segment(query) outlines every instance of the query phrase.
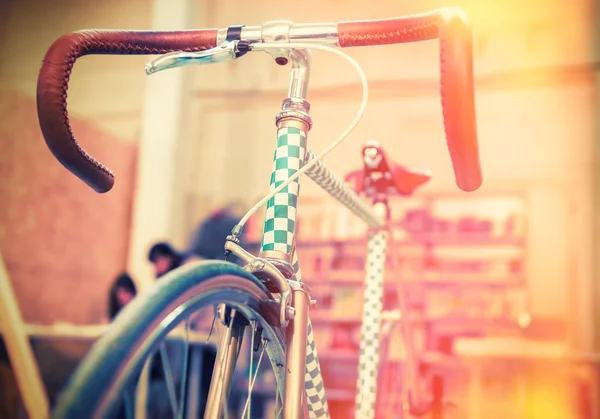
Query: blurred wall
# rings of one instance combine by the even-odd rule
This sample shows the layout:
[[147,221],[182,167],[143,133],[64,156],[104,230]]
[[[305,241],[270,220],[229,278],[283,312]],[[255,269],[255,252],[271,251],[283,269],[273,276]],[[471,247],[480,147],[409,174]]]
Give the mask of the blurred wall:
[[107,316],[106,294],[111,282],[119,271],[125,267],[136,154],[135,144],[123,142],[100,130],[91,123],[75,118],[71,121],[74,131],[94,140],[88,149],[100,158],[107,158],[112,152],[119,156],[114,162],[114,168],[122,174],[122,180],[111,194],[99,201],[94,199],[95,192],[88,188],[81,188],[81,181],[72,176],[64,176],[64,170],[45,147],[37,122],[35,102],[14,91],[0,90],[0,141],[2,148],[0,155],[0,245],[21,310],[26,321],[36,323],[48,323],[63,321],[84,324],[92,324]]
[[[89,0],[58,0],[50,2],[42,0],[27,0],[21,1],[5,0],[2,35],[0,41],[0,52],[3,58],[0,62],[0,85],[21,92],[27,97],[34,98],[38,72],[45,53],[53,41],[65,33],[88,28],[117,28],[148,29],[151,16],[151,3],[147,0],[133,0],[125,2],[110,0],[100,2]],[[144,71],[145,57],[136,56],[122,57],[108,56],[100,57],[88,56],[76,61],[69,88],[69,111],[71,115],[84,118],[123,141],[136,140],[139,128],[139,116],[142,103],[145,78]],[[82,142],[91,141],[84,138]]]
[[[594,256],[598,255],[598,247],[600,243],[600,160],[600,118],[597,117],[595,124],[595,146],[594,155],[595,163],[594,167],[595,171],[594,181],[593,185],[594,191],[593,195],[594,199],[594,222],[593,227],[594,233]],[[596,62],[600,62],[600,11],[599,2],[595,1],[595,20],[594,55]],[[594,257],[595,263],[593,264],[594,274],[593,288],[591,293],[595,301],[600,301],[600,281],[597,280],[600,276],[600,258]],[[596,94],[595,107],[596,115],[600,117],[600,67],[596,67]],[[600,322],[595,321],[595,332],[596,351],[600,347]],[[596,304],[594,308],[594,319],[600,318],[600,305]]]
[[126,268],[132,200],[135,180],[136,143],[143,89],[143,58],[137,57],[95,59],[86,57],[76,63],[69,92],[70,116],[75,134],[84,147],[118,174],[116,186],[110,194],[98,195],[64,169],[54,158],[46,147],[38,125],[35,103],[35,89],[40,63],[50,43],[64,33],[87,27],[146,27],[151,12],[144,2],[40,1],[2,1],[1,17],[0,58],[0,146],[0,249],[6,261],[20,306],[26,321],[40,323],[60,321],[94,324],[107,316],[107,292],[117,273]]

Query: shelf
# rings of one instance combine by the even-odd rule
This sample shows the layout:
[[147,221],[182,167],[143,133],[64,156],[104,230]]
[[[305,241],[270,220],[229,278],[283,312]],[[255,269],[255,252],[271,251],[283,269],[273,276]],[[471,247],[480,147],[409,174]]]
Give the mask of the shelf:
[[327,400],[334,401],[352,401],[356,398],[356,393],[355,391],[327,388],[326,390]]
[[341,318],[333,315],[329,313],[310,313],[310,320],[313,325],[331,324],[335,323],[336,324],[354,325],[358,325],[362,323],[362,318],[354,317]]
[[[360,317],[347,317],[343,318],[326,312],[326,310],[319,312],[318,311],[310,314],[310,319],[312,324],[328,324],[326,323],[334,324],[359,325],[363,322],[362,315],[362,311]],[[401,321],[400,315],[393,311],[385,310],[381,315],[382,323],[394,322],[395,323],[400,323]],[[424,323],[427,321],[422,316],[410,315],[410,319],[413,324]]]
[[[424,279],[420,280],[412,279],[403,279],[395,281],[390,278],[384,280],[385,287],[408,286],[463,286],[486,287],[499,287],[520,286],[525,285],[525,277],[508,278],[508,277],[491,280],[482,280],[482,275],[477,279],[464,279],[470,275],[439,275],[444,279]],[[307,284],[314,287],[330,285],[344,285],[359,286],[364,285],[365,277],[365,272],[356,270],[333,270],[326,274],[320,274],[311,278],[307,276],[306,280]]]
[[[524,240],[512,237],[488,237],[482,236],[464,237],[444,237],[443,235],[429,234],[425,234],[418,237],[412,237],[406,240],[388,242],[388,248],[396,247],[432,245],[455,246],[480,246],[484,245],[495,246],[507,246],[516,247],[525,245]],[[299,252],[304,248],[327,247],[338,247],[357,246],[366,247],[368,242],[367,238],[332,239],[328,240],[303,239],[300,235],[297,239]],[[252,241],[246,244],[249,247],[260,247],[260,241]]]
[[516,247],[524,245],[524,240],[511,237],[493,237],[477,236],[467,237],[467,235],[460,237],[444,237],[443,235],[429,234],[425,234],[419,237],[412,237],[406,241],[398,242],[392,242],[391,244],[395,245],[397,243],[405,243],[413,245],[425,245],[462,246],[507,246]]
[[[358,362],[359,356],[359,349],[354,350],[327,349],[319,353],[319,359],[320,361],[329,359],[343,361]],[[440,364],[456,362],[456,357],[436,351],[427,350],[419,353],[418,358],[423,362],[429,364]],[[404,362],[403,358],[400,362]]]
[[453,334],[460,335],[478,333],[485,331],[485,335],[493,334],[501,330],[505,336],[509,332],[515,333],[522,332],[524,329],[520,327],[516,321],[512,322],[504,319],[488,319],[473,317],[464,317],[460,316],[450,317],[439,317],[427,318],[427,322],[431,325],[433,333],[437,335],[442,334]]
[[[429,324],[436,334],[447,334],[451,333],[459,335],[478,333],[485,331],[496,330],[512,331],[514,333],[524,330],[515,322],[501,319],[487,319],[462,317],[458,316],[454,317],[445,317],[441,318],[412,315],[410,320],[414,324]],[[327,325],[338,325],[359,326],[362,322],[362,317],[350,316],[345,318],[333,315],[325,311],[321,312],[310,313],[310,320],[312,324],[316,326]],[[385,319],[381,322],[389,322],[389,319]],[[401,323],[398,319],[395,323]]]
[[[109,329],[110,324],[82,325],[63,323],[56,323],[51,325],[35,324],[29,324],[25,326],[25,333],[31,338],[56,339],[83,340],[96,340]],[[179,326],[169,332],[167,339],[183,340],[187,339],[193,343],[204,343],[207,337],[206,333],[195,332],[190,330],[186,332],[185,327]],[[3,331],[0,327],[0,336]]]
[[318,354],[319,360],[329,359],[333,359],[341,361],[358,361],[359,355],[358,356],[359,349],[354,350],[344,349],[329,349],[329,348],[319,353]]
[[568,347],[565,341],[538,341],[530,339],[517,338],[513,337],[488,337],[486,338],[462,338],[456,339],[453,346],[453,350],[456,356],[472,358],[485,358],[490,359],[495,358],[508,359],[565,359],[568,353]]

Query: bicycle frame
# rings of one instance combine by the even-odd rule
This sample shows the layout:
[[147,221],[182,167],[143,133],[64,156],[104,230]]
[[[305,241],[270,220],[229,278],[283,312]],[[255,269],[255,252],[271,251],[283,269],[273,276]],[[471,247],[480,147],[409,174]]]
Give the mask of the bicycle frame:
[[[310,54],[305,50],[291,50],[284,44],[294,42],[335,46],[343,48],[413,42],[439,38],[442,107],[447,140],[457,184],[464,191],[474,191],[481,185],[482,179],[478,153],[472,61],[472,37],[467,17],[460,9],[446,8],[422,14],[381,20],[299,24],[285,21],[268,22],[260,26],[233,26],[223,29],[207,29],[187,31],[80,31],[60,37],[47,52],[38,79],[37,96],[39,121],[46,143],[55,156],[65,167],[100,194],[109,191],[114,183],[114,174],[82,149],[75,138],[69,123],[66,103],[68,83],[74,62],[85,54],[167,54],[146,69],[148,74],[181,65],[204,64],[239,58],[262,43],[282,43],[271,54],[278,64],[293,63],[289,91],[277,119],[277,141],[271,178],[271,192],[315,156],[307,149],[307,134],[311,127],[310,106],[306,99],[310,69]],[[247,269],[262,270],[273,278],[280,296],[280,326],[287,327],[288,352],[285,369],[284,419],[298,419],[307,411],[311,419],[328,416],[328,409],[309,317],[310,295],[303,283],[295,248],[296,213],[300,186],[297,179],[267,202],[263,237],[258,264]],[[386,234],[381,216],[319,160],[305,174],[367,223],[373,233],[369,241],[370,257],[367,272],[367,281],[374,296],[382,292],[383,269],[378,268],[384,261]],[[369,419],[373,413],[372,403],[376,382],[367,369],[374,358],[366,354],[362,356],[357,405],[365,405],[365,416],[356,419]],[[229,322],[233,346],[226,342],[230,350],[220,354],[217,364],[226,367],[235,361],[241,338],[237,324]],[[370,352],[379,345],[378,325],[381,319],[376,315],[367,319],[375,331],[364,345]],[[367,311],[380,312],[380,306],[375,297],[369,297]],[[225,373],[222,391],[227,391],[229,384]],[[257,260],[251,255],[246,255],[249,262]],[[219,408],[208,409],[218,416]],[[303,384],[307,400],[302,395]]]
[[[386,264],[384,259],[387,255],[387,240],[389,233],[386,229],[370,233],[365,287],[365,296],[361,335],[361,345],[357,388],[356,417],[374,417],[377,398],[377,376],[379,371],[382,319],[382,301],[384,294],[383,281]],[[393,163],[386,155],[378,141],[366,141],[362,151],[363,168],[350,172],[345,178],[353,187],[355,191],[371,201],[379,215],[388,223],[391,215],[389,196],[410,196],[430,179],[431,175],[429,171],[409,168]],[[423,403],[417,377],[419,362],[414,344],[414,331],[408,315],[408,307],[401,282],[397,291],[398,305],[401,314],[402,331],[406,355],[404,367],[409,389],[407,402],[410,414],[417,417],[422,416],[430,410],[431,403]]]
[[[380,353],[380,338],[381,316],[383,305],[385,267],[387,251],[388,231],[384,228],[378,228],[369,233],[363,308],[361,327],[360,352],[358,366],[358,374],[355,413],[355,418],[375,418],[375,411]],[[389,209],[386,202],[376,202],[374,208],[379,216],[387,221]]]
[[[328,408],[317,352],[309,316],[309,309],[311,302],[309,290],[303,283],[301,270],[295,248],[296,217],[300,186],[297,179],[273,197],[267,204],[260,252],[259,257],[275,266],[286,278],[290,286],[292,318],[289,322],[286,332],[287,347],[283,401],[284,419],[301,419],[307,414],[311,418],[329,417]],[[277,138],[270,184],[272,191],[315,156],[307,149],[307,135],[313,123],[309,115],[310,105],[306,100],[310,71],[310,52],[305,50],[291,50],[289,56],[292,67],[288,94],[276,119],[277,127]],[[383,218],[320,161],[307,174],[311,179],[360,217],[372,228],[379,230],[383,228]],[[226,333],[219,345],[215,371],[232,369],[221,374],[220,378],[228,377],[225,386],[209,396],[211,409],[207,411],[207,418],[218,418],[221,412],[219,391],[228,392],[228,386],[241,339],[239,329]],[[384,260],[385,247],[376,246],[372,256],[377,260]],[[233,247],[228,247],[246,262],[251,262],[251,256],[242,254]],[[376,279],[379,273],[370,271],[370,275],[380,284],[383,277]],[[366,398],[374,396],[373,378],[365,381],[369,388],[373,386],[373,393]],[[378,344],[373,349],[378,350]],[[225,380],[215,380],[220,383]]]

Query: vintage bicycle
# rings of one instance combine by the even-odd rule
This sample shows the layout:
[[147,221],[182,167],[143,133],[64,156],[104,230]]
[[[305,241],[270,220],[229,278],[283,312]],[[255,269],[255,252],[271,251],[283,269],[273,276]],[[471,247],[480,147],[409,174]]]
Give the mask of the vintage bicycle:
[[[343,141],[358,123],[367,104],[368,88],[366,77],[357,62],[337,48],[404,43],[439,38],[442,106],[447,140],[458,187],[465,191],[475,191],[482,183],[476,130],[471,28],[464,12],[455,8],[445,8],[431,12],[389,19],[332,23],[294,23],[287,21],[272,21],[259,26],[231,26],[227,28],[160,32],[146,31],[85,30],[65,35],[53,43],[45,56],[38,79],[37,98],[39,121],[47,145],[61,164],[100,194],[109,191],[114,183],[114,174],[82,149],[71,130],[67,109],[67,89],[73,65],[79,57],[91,54],[137,54],[160,55],[146,66],[147,74],[187,65],[213,64],[240,58],[251,52],[264,51],[279,65],[291,65],[291,73],[288,93],[276,118],[277,136],[269,193],[245,215],[224,244],[226,253],[233,254],[243,261],[243,267],[226,261],[204,261],[184,266],[168,274],[148,293],[139,297],[125,308],[107,332],[98,340],[72,376],[53,413],[54,418],[97,418],[109,416],[120,393],[141,371],[145,361],[159,346],[161,340],[179,323],[201,308],[214,308],[220,331],[217,356],[205,412],[207,418],[227,417],[227,402],[237,359],[245,332],[250,336],[250,357],[268,355],[276,380],[276,415],[285,419],[329,417],[316,346],[309,317],[310,291],[303,280],[295,248],[295,230],[300,176],[304,173],[368,224],[371,230],[367,270],[374,272],[384,264],[385,242],[382,238],[386,219],[323,164],[322,159]],[[358,72],[363,88],[363,97],[358,113],[348,128],[324,150],[315,155],[307,148],[307,135],[312,125],[307,98],[312,50],[324,50],[346,58]],[[253,255],[239,246],[238,237],[247,220],[265,204],[264,230],[259,255]],[[372,418],[375,396],[374,379],[370,376],[357,390],[357,419]],[[249,362],[248,395],[252,392],[255,372]],[[248,400],[243,415],[251,411]],[[174,416],[183,417],[182,408]]]

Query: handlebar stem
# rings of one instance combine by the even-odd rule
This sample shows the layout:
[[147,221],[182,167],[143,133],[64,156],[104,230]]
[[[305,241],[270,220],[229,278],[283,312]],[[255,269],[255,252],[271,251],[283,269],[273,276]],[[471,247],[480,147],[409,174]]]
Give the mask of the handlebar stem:
[[292,70],[290,80],[288,95],[289,98],[300,99],[306,99],[310,74],[310,62],[311,55],[309,50],[302,50],[294,49],[289,54],[292,64]]
[[[336,23],[329,22],[323,23],[294,23],[287,21],[270,21],[258,26],[244,26],[241,31],[240,39],[248,41],[252,43],[271,42],[280,42],[285,39],[288,42],[317,43],[322,45],[339,46],[338,27]],[[222,44],[227,38],[227,28],[222,28],[217,30],[217,45]]]
[[[283,120],[294,119],[306,124],[308,131],[312,126],[312,120],[309,114],[310,110],[310,104],[306,99],[310,74],[310,68],[311,56],[309,50],[294,49],[288,52],[292,66],[288,94],[288,98],[283,101],[282,107],[276,118],[276,123],[279,125]],[[261,48],[257,44],[256,49]]]

